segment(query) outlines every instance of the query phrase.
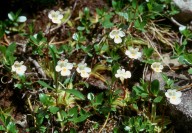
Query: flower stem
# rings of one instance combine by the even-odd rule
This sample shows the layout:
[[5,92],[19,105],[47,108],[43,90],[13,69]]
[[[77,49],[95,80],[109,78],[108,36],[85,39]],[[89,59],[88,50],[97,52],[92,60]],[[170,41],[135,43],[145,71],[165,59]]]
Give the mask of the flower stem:
[[154,122],[156,117],[156,104],[154,103],[152,103],[152,110],[151,117],[151,121]]

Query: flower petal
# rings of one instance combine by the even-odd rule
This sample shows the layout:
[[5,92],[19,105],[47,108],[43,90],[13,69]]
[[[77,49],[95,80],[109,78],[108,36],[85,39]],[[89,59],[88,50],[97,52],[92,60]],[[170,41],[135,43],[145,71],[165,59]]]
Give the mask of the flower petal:
[[18,75],[24,75],[24,73],[24,72],[26,72],[21,69],[17,69],[16,72]]
[[169,91],[165,92],[165,96],[168,98],[170,98],[171,97],[169,92],[167,92]]
[[125,35],[126,34],[122,31],[119,31],[119,34],[117,34],[121,37],[124,37]]
[[73,68],[73,64],[71,63],[67,63],[67,66],[65,66],[69,69],[72,69]]
[[123,42],[122,41],[121,37],[117,36],[115,36],[114,41],[116,44]]
[[113,37],[114,39],[117,34],[117,30],[112,30],[109,35],[111,39],[112,38],[113,40]]
[[176,105],[177,105],[181,102],[181,98],[174,98],[176,99],[170,98],[170,103]]
[[24,65],[23,64],[20,68],[25,72],[27,69],[28,68]]
[[71,74],[71,70],[70,72],[67,68],[66,70],[62,70],[61,73],[62,76],[69,76]]
[[125,78],[128,79],[126,78],[131,78],[131,72],[130,71],[126,71],[125,74]]
[[90,77],[89,76],[89,72],[88,74],[86,71],[81,71],[81,77],[86,78]]
[[87,67],[86,66],[84,70],[89,73],[90,71],[91,73],[91,68]]
[[58,19],[62,19],[63,17],[62,13],[61,15],[60,13],[58,16]]
[[182,95],[183,94],[179,91],[177,91],[175,95],[177,97],[181,97]]
[[121,76],[117,73],[116,75],[115,73],[115,77],[118,78]]
[[56,18],[52,19],[52,22],[57,24],[61,23],[61,20],[59,19],[54,19]]
[[56,71],[58,72],[62,70],[62,69],[58,64],[55,68]]

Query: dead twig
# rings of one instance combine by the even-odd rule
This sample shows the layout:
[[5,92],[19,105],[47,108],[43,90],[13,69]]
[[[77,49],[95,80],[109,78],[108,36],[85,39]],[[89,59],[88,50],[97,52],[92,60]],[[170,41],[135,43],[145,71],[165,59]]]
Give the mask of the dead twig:
[[183,25],[178,22],[172,17],[171,16],[171,21],[176,25],[180,27],[185,26]]
[[46,76],[43,70],[37,61],[33,59],[30,57],[28,58],[30,62],[32,62],[38,71],[39,74],[44,78],[46,78]]
[[6,34],[4,34],[4,39],[9,46],[10,42],[7,38]]
[[185,86],[177,90],[180,91],[184,91],[182,90],[189,88],[190,90],[192,86],[192,82],[191,84]]

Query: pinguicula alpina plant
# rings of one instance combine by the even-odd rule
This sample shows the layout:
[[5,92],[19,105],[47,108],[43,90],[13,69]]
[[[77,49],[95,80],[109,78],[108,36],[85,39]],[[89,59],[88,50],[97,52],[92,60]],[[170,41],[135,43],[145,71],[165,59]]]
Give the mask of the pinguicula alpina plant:
[[90,76],[91,68],[87,67],[87,64],[85,63],[79,63],[76,70],[77,70],[77,72],[82,76],[80,77],[87,78]]
[[151,68],[156,72],[162,72],[163,68],[163,65],[159,62],[154,62],[153,64],[152,62]]
[[178,91],[174,89],[170,89],[166,91],[168,92],[165,93],[165,95],[169,100],[171,104],[177,105],[181,103],[181,98],[182,94],[181,91]]
[[24,74],[27,69],[28,68],[24,65],[22,64],[25,62],[21,61],[22,62],[15,61],[13,65],[12,66],[12,71],[15,72],[16,72],[16,74],[20,75],[24,75]]
[[126,36],[125,35],[125,33],[120,29],[116,30],[118,29],[115,29],[111,31],[109,35],[110,38],[115,40],[113,41],[117,44],[122,43],[122,37]]
[[118,69],[116,75],[115,73],[115,77],[120,79],[122,83],[124,83],[124,79],[132,78],[131,77],[131,72],[129,71],[125,71],[125,69],[120,69],[122,68]]
[[129,47],[128,50],[125,51],[125,53],[129,58],[133,59],[137,59],[141,58],[142,54],[143,53],[139,52],[139,48],[137,48]]
[[72,67],[73,69],[73,64],[68,62],[68,61],[66,58],[65,60],[61,60],[57,62],[57,66],[55,68],[56,71],[61,73],[62,76],[70,76],[71,72]]
[[51,10],[48,15],[48,16],[52,21],[53,23],[60,24],[63,17],[63,13],[62,15],[60,11],[57,11]]

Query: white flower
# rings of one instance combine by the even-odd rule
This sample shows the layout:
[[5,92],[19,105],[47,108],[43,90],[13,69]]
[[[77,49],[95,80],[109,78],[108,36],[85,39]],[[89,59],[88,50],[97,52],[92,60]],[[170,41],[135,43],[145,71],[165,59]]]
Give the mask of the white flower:
[[56,65],[55,69],[57,72],[61,72],[61,75],[64,76],[69,76],[71,73],[70,69],[71,70],[73,68],[73,64],[72,63],[68,63],[68,62],[67,58],[66,60],[62,61],[64,60],[61,60],[57,62],[57,67]]
[[129,131],[131,128],[129,126],[125,126],[124,130]]
[[163,66],[160,62],[154,62],[153,64],[152,62],[151,68],[156,72],[162,72]]
[[52,21],[52,22],[57,24],[61,23],[61,18],[62,20],[63,16],[60,12],[61,11],[57,11],[51,10],[48,15],[48,16]]
[[140,58],[142,54],[141,53],[140,51],[139,53],[139,48],[135,48],[135,50],[133,47],[129,47],[128,51],[127,49],[125,53],[129,58],[136,59]]
[[116,74],[115,75],[116,78],[120,78],[120,79],[122,83],[125,81],[123,80],[131,77],[131,75],[130,71],[125,71],[125,69],[118,69]]
[[186,28],[186,26],[180,26],[179,29],[179,31],[184,31]]
[[124,35],[126,34],[122,31],[120,30],[122,29],[117,30],[115,29],[111,31],[109,35],[110,37],[110,38],[114,39],[114,42],[117,43],[117,44],[122,42],[121,36],[122,37],[126,36]]
[[88,78],[90,74],[91,70],[91,68],[87,67],[87,64],[85,63],[79,63],[77,68],[77,72],[80,73],[81,77],[86,78]]
[[149,2],[149,0],[146,0],[146,2]]
[[176,89],[172,90],[174,89],[170,89],[166,91],[168,92],[165,93],[165,96],[169,99],[171,104],[177,105],[181,102],[181,98],[180,98],[182,95],[183,94],[179,91],[174,90]]
[[12,66],[12,71],[17,73],[19,75],[24,75],[25,72],[27,68],[24,64],[23,66],[23,61],[19,62],[17,61],[16,60]]

